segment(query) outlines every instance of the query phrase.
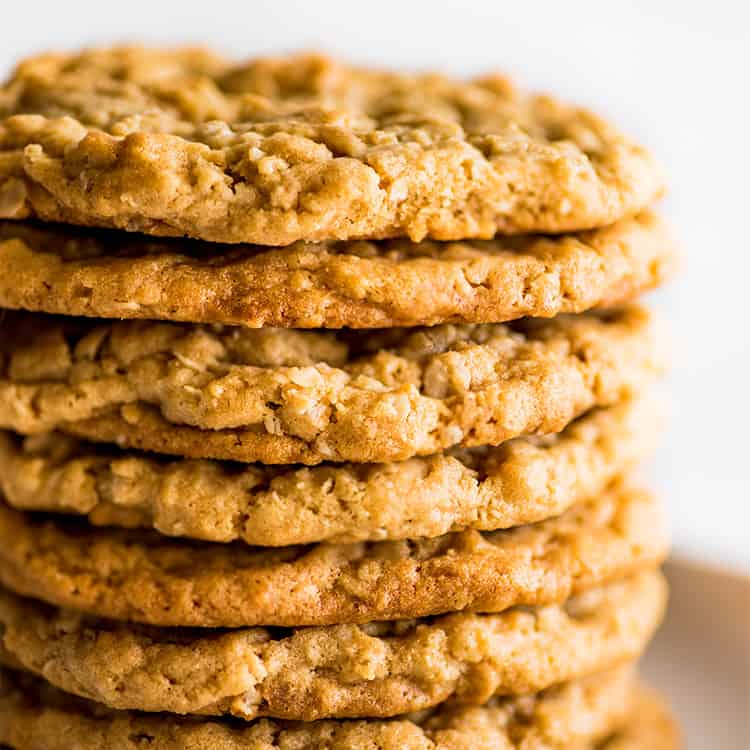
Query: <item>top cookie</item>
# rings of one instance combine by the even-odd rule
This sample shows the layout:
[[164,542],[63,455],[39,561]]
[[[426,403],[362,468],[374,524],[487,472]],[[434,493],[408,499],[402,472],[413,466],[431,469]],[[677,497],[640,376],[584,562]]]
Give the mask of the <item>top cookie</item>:
[[134,48],[118,48],[71,54],[43,55],[22,62],[0,93],[0,217],[29,217],[216,241],[282,245],[301,240],[368,239],[407,236],[413,240],[487,238],[499,233],[575,231],[609,224],[646,206],[664,189],[660,171],[646,151],[594,114],[544,96],[523,94],[498,75],[464,82],[436,74],[407,75],[356,68],[316,55],[251,60],[240,65],[196,49],[162,51]]

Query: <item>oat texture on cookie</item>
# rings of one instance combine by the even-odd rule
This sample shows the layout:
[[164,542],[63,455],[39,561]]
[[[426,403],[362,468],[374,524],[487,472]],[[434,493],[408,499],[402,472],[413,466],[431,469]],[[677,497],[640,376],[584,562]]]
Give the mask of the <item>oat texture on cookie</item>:
[[86,515],[92,525],[155,529],[163,534],[221,542],[240,540],[252,545],[274,547],[326,541],[342,543],[432,537],[469,529],[488,531],[533,523],[560,514],[576,503],[594,497],[651,452],[662,424],[661,411],[653,399],[645,398],[586,413],[560,433],[539,438],[518,438],[495,448],[460,449],[444,454],[387,464],[322,464],[316,467],[274,467],[205,460],[164,458],[81,441],[58,431],[25,438],[0,431],[0,490],[9,505],[20,510]]
[[483,706],[446,706],[392,720],[299,722],[280,720],[261,720],[243,726],[210,718],[106,710],[97,704],[71,696],[27,675],[7,670],[0,671],[0,741],[7,743],[15,750],[69,750],[71,741],[82,750],[141,750],[143,737],[155,750],[180,750],[209,747],[213,750],[284,750],[288,748],[324,748],[332,750],[349,750],[353,747],[369,750],[498,750],[568,750],[571,746],[591,748],[622,730],[635,706],[641,706],[640,692],[633,683],[632,670],[625,668],[560,685],[535,695],[492,699]]
[[665,183],[650,153],[601,117],[548,96],[526,93],[498,74],[475,79],[371,69],[310,53],[235,61],[202,49],[113,48],[37,55],[21,62],[0,87],[0,722],[1,750],[585,750],[678,750],[678,730],[660,699],[639,683],[636,665],[664,615],[668,588],[659,568],[670,550],[661,504],[631,474],[654,448],[663,410],[647,391],[666,366],[668,347],[640,297],[671,278],[680,262],[675,242],[653,206]]
[[482,241],[412,243],[406,240],[299,243],[279,249],[260,246],[217,246],[191,241],[159,241],[132,235],[17,222],[0,222],[0,261],[6,268],[0,280],[0,303],[3,307],[91,317],[157,319],[262,327],[317,328],[410,326],[446,323],[495,323],[527,316],[547,317],[625,302],[661,284],[673,274],[678,261],[674,243],[661,220],[649,211],[606,228],[571,235],[506,237]]
[[0,326],[0,426],[30,435],[58,428],[90,439],[197,458],[219,458],[270,463],[319,463],[324,460],[366,462],[401,460],[457,447],[496,445],[514,437],[557,432],[591,407],[612,405],[637,393],[663,369],[664,353],[659,334],[643,307],[631,307],[546,320],[523,320],[511,325],[451,326],[417,329],[381,329],[378,333],[259,330],[135,321],[106,323],[87,320],[7,314]]
[[54,221],[216,241],[284,245],[300,240],[374,239],[407,235],[411,240],[485,238],[501,233],[574,231],[610,224],[645,207],[663,192],[663,174],[647,151],[597,115],[546,96],[525,94],[499,75],[466,81],[435,74],[411,75],[353,67],[321,56],[305,55],[234,63],[202,51],[124,48],[71,54],[47,54],[22,62],[0,90],[0,216]]
[[165,626],[236,627],[254,625],[302,626],[412,618],[454,611],[498,612],[512,606],[552,603],[642,569],[659,565],[669,547],[661,509],[652,494],[630,484],[616,484],[607,492],[548,521],[494,532],[464,531],[426,539],[350,544],[327,544],[274,548],[211,544],[169,539],[142,531],[96,529],[79,522],[37,518],[0,505],[0,583],[18,593],[105,617]]
[[181,714],[230,715],[249,720],[264,716],[308,721],[336,717],[386,717],[434,707],[439,704],[482,705],[495,696],[530,694],[637,659],[661,618],[665,600],[665,584],[654,572],[647,572],[579,595],[562,604],[508,610],[500,614],[450,614],[434,619],[280,630],[256,628],[223,632],[152,628],[111,623],[34,603],[0,590],[0,646],[22,666],[64,690],[117,709],[160,711]]

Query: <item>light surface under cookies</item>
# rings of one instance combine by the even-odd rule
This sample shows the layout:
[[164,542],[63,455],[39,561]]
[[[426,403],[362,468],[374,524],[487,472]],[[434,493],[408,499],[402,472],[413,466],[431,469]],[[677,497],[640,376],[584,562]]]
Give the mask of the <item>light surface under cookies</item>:
[[239,325],[251,327],[274,326],[301,328],[361,328],[426,325],[449,322],[477,323],[500,322],[527,316],[547,317],[625,302],[662,283],[674,273],[677,259],[674,242],[654,214],[647,212],[611,227],[562,237],[524,237],[453,243],[395,241],[389,242],[301,243],[285,248],[211,246],[191,241],[160,241],[113,232],[97,232],[17,222],[0,222],[0,307],[96,317],[158,319]]
[[294,331],[283,329],[244,329],[136,321],[108,323],[25,314],[7,314],[0,327],[0,426],[26,434],[36,434],[58,428],[91,439],[191,457],[225,458],[268,463],[318,463],[324,460],[366,462],[401,460],[458,446],[496,445],[516,436],[557,432],[586,410],[619,402],[642,390],[663,368],[665,353],[654,325],[643,308],[632,306],[616,310],[497,325],[382,330],[376,333]]
[[0,581],[13,591],[102,616],[159,625],[233,627],[258,624],[288,626],[333,624],[409,618],[462,610],[498,612],[515,605],[537,605],[565,601],[569,596],[662,562],[668,545],[661,508],[650,494],[627,484],[618,484],[594,501],[575,507],[561,516],[537,524],[496,532],[466,531],[423,540],[263,548],[171,540],[152,533],[93,528],[80,522],[44,521],[0,505]]
[[540,438],[518,438],[496,448],[465,450],[397,463],[325,465],[310,468],[249,466],[207,460],[163,459],[101,445],[87,444],[57,431],[27,438],[0,431],[0,489],[9,505],[19,510],[84,514],[93,525],[152,528],[163,534],[221,542],[240,540],[252,545],[279,546],[327,541],[340,543],[430,537],[467,529],[492,530],[542,521],[604,491],[613,480],[650,454],[661,425],[661,408],[650,398],[587,413],[558,434]]
[[23,674],[4,670],[0,674],[0,740],[18,750],[141,750],[145,741],[151,750],[292,750],[453,750],[564,750],[592,747],[594,742],[621,729],[638,699],[629,667],[564,685],[539,694],[512,699],[493,699],[484,707],[451,707],[390,720],[297,722],[261,720],[248,725],[198,718],[111,711],[90,702],[76,699]]
[[258,628],[228,631],[169,629],[119,624],[49,607],[0,590],[0,645],[16,662],[60,688],[114,708],[190,714],[231,715],[248,720],[264,716],[309,721],[325,718],[386,717],[429,708],[445,701],[481,705],[495,695],[516,695],[534,692],[631,661],[639,657],[660,622],[666,599],[666,585],[657,573],[649,572],[582,594],[561,605],[513,609],[500,614],[452,614],[428,620],[334,626],[283,631]]
[[130,48],[36,57],[22,63],[0,93],[0,216],[105,226],[160,235],[185,235],[214,241],[285,245],[295,241],[408,236],[413,240],[491,237],[496,233],[572,231],[609,224],[648,205],[663,189],[662,175],[647,152],[594,114],[544,97],[524,95],[499,75],[467,83],[436,74],[415,76],[353,68],[326,58],[306,55],[234,64],[195,50],[159,51]]

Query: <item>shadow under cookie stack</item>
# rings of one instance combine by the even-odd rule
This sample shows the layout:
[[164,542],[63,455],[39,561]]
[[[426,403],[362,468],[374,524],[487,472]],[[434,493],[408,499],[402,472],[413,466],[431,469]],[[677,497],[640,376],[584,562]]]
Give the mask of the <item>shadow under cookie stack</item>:
[[128,48],[42,56],[21,63],[0,94],[0,466],[0,742],[15,750],[336,750],[676,748],[677,733],[659,698],[638,682],[634,666],[662,618],[667,592],[658,569],[669,547],[658,501],[629,475],[653,448],[661,416],[648,390],[666,362],[654,321],[633,299],[664,281],[675,267],[675,245],[650,206],[663,192],[661,174],[645,151],[590,112],[518,91],[500,76],[468,81],[361,70],[310,55],[234,64],[200,50],[160,51]]

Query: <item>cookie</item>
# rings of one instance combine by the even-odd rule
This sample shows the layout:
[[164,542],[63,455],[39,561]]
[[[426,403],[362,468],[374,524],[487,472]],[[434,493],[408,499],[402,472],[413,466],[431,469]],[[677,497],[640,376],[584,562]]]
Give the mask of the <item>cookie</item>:
[[444,326],[420,329],[387,329],[377,332],[325,332],[278,329],[246,329],[138,321],[105,323],[24,313],[7,315],[0,327],[0,426],[30,435],[58,428],[89,439],[197,458],[219,458],[268,463],[318,463],[323,461],[383,462],[436,453],[455,446],[495,445],[517,436],[558,432],[588,408],[616,403],[643,389],[663,367],[665,354],[648,315],[641,307],[629,307],[596,313],[477,326]]
[[539,438],[519,438],[490,449],[466,449],[398,463],[325,465],[309,468],[248,465],[203,460],[155,458],[100,444],[83,443],[58,431],[27,438],[0,431],[0,489],[9,505],[20,510],[85,514],[91,524],[132,528],[153,528],[163,534],[220,542],[239,540],[251,545],[282,546],[327,541],[340,543],[431,537],[467,529],[492,530],[537,522],[562,513],[574,504],[598,495],[615,479],[650,454],[661,425],[661,409],[651,398],[588,412],[557,434]]
[[74,54],[44,55],[24,61],[0,91],[0,217],[40,219],[223,242],[285,245],[301,240],[373,239],[408,235],[411,240],[489,238],[498,233],[575,231],[610,224],[647,206],[663,191],[662,173],[645,150],[596,115],[547,97],[524,94],[499,75],[464,82],[437,74],[409,75],[356,68],[319,56],[305,55],[237,64],[187,50],[167,51],[119,48]]
[[353,750],[566,750],[585,746],[611,734],[623,725],[637,698],[630,669],[626,668],[556,687],[540,694],[511,699],[494,699],[484,707],[449,707],[391,720],[299,722],[260,720],[249,725],[204,718],[111,711],[85,700],[76,699],[26,675],[8,670],[0,671],[0,740],[17,750],[123,750],[189,750],[208,747],[212,750]]
[[96,529],[75,520],[46,521],[0,505],[0,582],[15,592],[104,617],[161,625],[219,627],[320,625],[410,618],[455,611],[498,612],[515,605],[537,605],[565,601],[569,596],[661,562],[668,546],[661,509],[651,494],[627,484],[618,484],[594,501],[573,508],[561,516],[536,524],[498,532],[461,531],[432,539],[265,548],[172,540],[149,532]]
[[453,614],[428,620],[332,626],[291,631],[252,629],[226,631],[151,628],[91,619],[68,610],[59,610],[0,591],[0,642],[15,661],[61,689],[115,708],[188,714],[231,715],[247,720],[265,716],[308,721],[326,718],[386,717],[429,708],[445,701],[482,705],[494,695],[516,695],[534,692],[633,660],[641,654],[663,616],[666,586],[658,573],[647,573],[587,592],[563,604],[537,608],[510,609],[500,614]]
[[602,750],[677,750],[682,746],[679,728],[662,698],[653,690],[642,687],[635,698],[630,720],[624,728],[619,731],[602,746]]
[[561,237],[522,237],[458,243],[392,241],[388,242],[301,243],[285,248],[243,247],[207,247],[202,243],[155,241],[120,233],[96,233],[15,222],[0,223],[0,263],[6,271],[0,278],[0,307],[106,318],[142,318],[249,326],[357,328],[500,322],[527,316],[549,317],[627,301],[660,284],[674,272],[677,261],[675,246],[662,223],[649,212],[607,228]]

